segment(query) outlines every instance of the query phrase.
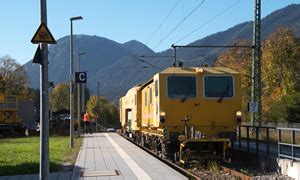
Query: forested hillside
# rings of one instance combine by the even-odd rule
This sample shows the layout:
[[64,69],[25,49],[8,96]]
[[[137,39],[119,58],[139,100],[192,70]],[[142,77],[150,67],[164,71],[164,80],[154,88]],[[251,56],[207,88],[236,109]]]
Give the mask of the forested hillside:
[[[262,96],[263,114],[264,121],[277,121],[300,122],[300,39],[288,29],[283,27],[278,29],[267,37],[262,44],[262,72],[263,92]],[[248,49],[235,48],[226,52],[219,57],[215,63],[215,66],[227,66],[242,73],[242,86],[244,98],[243,101],[243,110],[246,115],[245,118],[247,118],[247,104],[250,100],[251,80],[251,64],[252,52]],[[250,45],[251,41],[240,41],[239,44],[246,44]]]

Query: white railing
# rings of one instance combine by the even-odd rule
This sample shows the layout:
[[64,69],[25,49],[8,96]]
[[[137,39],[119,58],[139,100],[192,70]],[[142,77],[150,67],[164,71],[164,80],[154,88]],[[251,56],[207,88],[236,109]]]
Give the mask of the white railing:
[[[263,122],[262,125],[264,127],[278,127],[293,128],[299,128],[300,130],[300,123],[296,123],[280,122],[266,122],[268,123]],[[250,126],[252,125],[251,122],[243,122],[242,125],[246,125]]]

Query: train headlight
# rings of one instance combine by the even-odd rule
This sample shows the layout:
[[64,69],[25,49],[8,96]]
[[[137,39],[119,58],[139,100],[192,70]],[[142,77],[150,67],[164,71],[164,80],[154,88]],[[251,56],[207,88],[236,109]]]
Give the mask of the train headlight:
[[161,113],[160,111],[160,122],[163,123],[165,122],[166,118],[166,112],[162,111]]
[[197,69],[196,67],[196,72],[201,74],[201,72],[202,74],[204,70],[203,69],[203,68],[198,67]]
[[239,123],[241,123],[242,119],[242,112],[241,111],[237,111],[236,114],[236,121]]

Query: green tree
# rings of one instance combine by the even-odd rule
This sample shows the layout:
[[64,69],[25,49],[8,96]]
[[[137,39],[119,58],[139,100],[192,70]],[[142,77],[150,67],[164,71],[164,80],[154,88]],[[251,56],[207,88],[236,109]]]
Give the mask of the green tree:
[[0,59],[0,94],[3,95],[17,95],[22,99],[28,99],[32,98],[32,94],[29,87],[28,80],[26,73],[26,72],[23,67],[19,64],[14,59],[9,56],[5,56],[1,58]]
[[276,101],[272,104],[270,105],[270,109],[267,113],[268,117],[273,120],[287,122],[296,123],[300,123],[300,92],[297,92],[290,95],[283,96],[280,100]]
[[290,121],[288,118],[288,113],[297,105],[297,101],[293,100],[296,98],[299,91],[300,71],[300,46],[299,39],[288,29],[283,27],[278,29],[268,37],[263,45],[263,62],[262,67],[263,77],[263,107],[265,112],[265,118],[270,121]]
[[87,103],[87,110],[91,117],[93,118],[99,123],[106,127],[112,126],[117,127],[117,126],[119,119],[118,113],[118,109],[110,103],[104,97],[100,96],[91,96]]
[[52,106],[52,110],[55,111],[56,111],[60,110],[65,109],[69,110],[70,104],[70,92],[69,85],[65,83],[57,84],[50,94],[50,98]]

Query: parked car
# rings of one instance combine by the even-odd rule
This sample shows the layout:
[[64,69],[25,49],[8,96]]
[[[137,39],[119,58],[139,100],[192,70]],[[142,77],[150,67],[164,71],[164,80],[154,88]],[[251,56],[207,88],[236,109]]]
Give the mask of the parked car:
[[114,128],[109,128],[108,127],[107,132],[116,132],[116,129]]

